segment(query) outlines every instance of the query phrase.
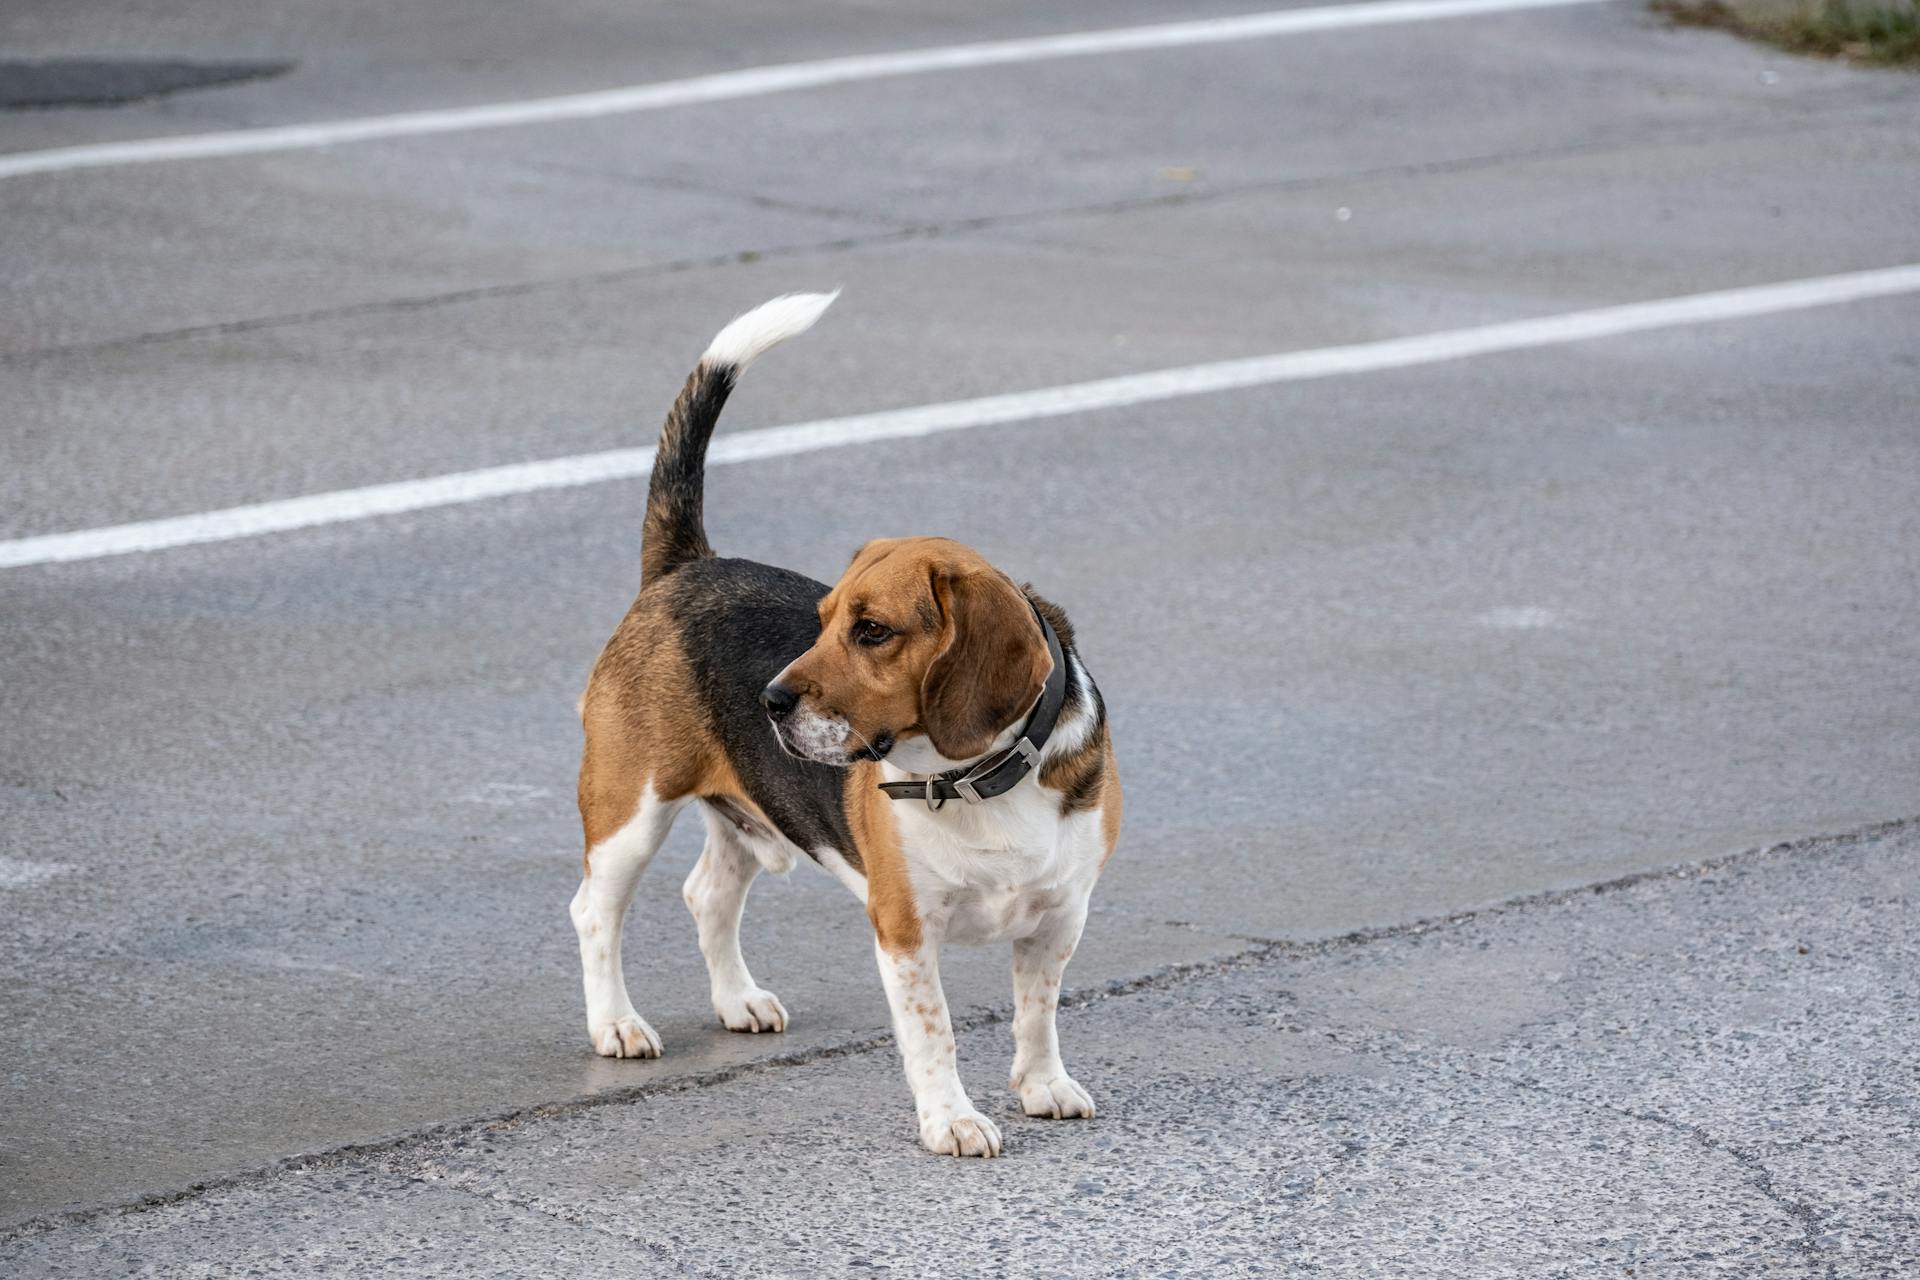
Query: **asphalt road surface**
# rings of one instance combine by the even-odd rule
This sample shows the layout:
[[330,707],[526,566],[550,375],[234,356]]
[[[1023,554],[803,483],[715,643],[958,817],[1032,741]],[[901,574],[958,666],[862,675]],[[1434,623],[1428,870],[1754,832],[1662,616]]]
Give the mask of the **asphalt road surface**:
[[[996,1105],[1011,1144],[999,1166],[928,1157],[898,1124],[898,1070],[887,1037],[771,1067],[415,1137],[377,1150],[329,1155],[166,1204],[16,1237],[0,1256],[22,1274],[196,1274],[212,1260],[250,1273],[456,1275],[1429,1275],[1489,1277],[1714,1274],[1777,1278],[1911,1274],[1919,1262],[1920,1136],[1913,1105],[1916,832],[1792,845],[1720,865],[1529,901],[1474,918],[1323,943],[1259,948],[1235,959],[1086,994],[1061,1020],[1080,1062],[1103,1082],[1101,1117],[1085,1125],[1022,1118],[1010,1094]],[[1009,1030],[998,1016],[960,1037],[976,1097],[995,1097]]]
[[[0,175],[0,559],[0,702],[0,1272],[506,1270],[921,1271],[935,1258],[1010,1273],[1232,1271],[1895,1275],[1920,1258],[1913,894],[1920,771],[1920,283],[1849,302],[1792,302],[1573,341],[1551,336],[1568,313],[1920,264],[1920,78],[1786,58],[1713,33],[1671,31],[1631,3],[1593,3],[1047,56],[614,114],[198,157]],[[242,539],[34,563],[28,539],[647,444],[691,361],[725,319],[778,292],[844,286],[821,326],[752,370],[721,434],[1522,321],[1520,347],[1159,398],[716,466],[707,520],[717,546],[831,578],[866,537],[928,531],[968,541],[1069,608],[1114,715],[1129,821],[1074,965],[1064,1046],[1102,1110],[1090,1125],[1011,1124],[1006,1160],[974,1168],[916,1153],[861,910],[816,868],[760,882],[747,909],[747,958],[795,1017],[785,1036],[731,1036],[715,1025],[679,884],[699,845],[688,823],[643,882],[625,940],[629,986],[668,1047],[661,1062],[601,1061],[587,1046],[568,903],[578,878],[575,694],[636,584],[641,483],[634,477],[378,515]],[[121,105],[0,110],[0,148],[17,152],[494,104],[779,64],[1221,16],[1160,3],[777,5],[183,3],[159,9],[21,0],[0,15],[5,57],[92,60],[31,86],[91,84]],[[1006,956],[983,949],[945,964],[975,1098],[1000,1106]],[[138,97],[189,61],[226,82]],[[1559,894],[1653,870],[1663,874],[1601,896]]]

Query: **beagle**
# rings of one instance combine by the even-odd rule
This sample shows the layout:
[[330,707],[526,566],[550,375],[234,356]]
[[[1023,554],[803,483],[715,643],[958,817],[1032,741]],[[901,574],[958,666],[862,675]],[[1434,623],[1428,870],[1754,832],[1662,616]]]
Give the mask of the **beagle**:
[[787,295],[727,324],[698,362],[668,416],[655,456],[644,523],[641,591],[599,657],[579,706],[586,739],[577,790],[585,837],[585,876],[570,906],[581,950],[589,1038],[602,1056],[659,1057],[662,1043],[630,1002],[621,967],[622,924],[637,883],[679,811],[695,803],[708,827],[704,850],[685,885],[720,1022],[735,1032],[783,1032],[788,1011],[751,976],[740,949],[739,924],[750,883],[761,868],[786,872],[803,854],[823,866],[864,903],[924,1146],[935,1153],[995,1157],[1002,1134],[963,1091],[938,963],[942,943],[1012,943],[1015,1004],[1012,1085],[1027,1116],[1092,1118],[1095,1104],[1062,1064],[1054,1021],[1064,971],[1082,932],[1091,890],[1118,838],[1122,800],[1102,700],[1077,652],[1065,614],[964,546],[938,537],[879,539],[862,546],[833,588],[786,569],[714,555],[702,525],[704,457],[719,414],[742,370],[773,345],[811,327],[836,295]]

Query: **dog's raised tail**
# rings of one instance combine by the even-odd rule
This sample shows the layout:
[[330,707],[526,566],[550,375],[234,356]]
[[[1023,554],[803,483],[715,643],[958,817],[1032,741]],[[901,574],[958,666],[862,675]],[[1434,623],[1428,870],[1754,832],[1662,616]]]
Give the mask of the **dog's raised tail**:
[[643,535],[642,583],[649,582],[687,561],[714,556],[703,526],[704,459],[717,420],[741,372],[769,348],[810,328],[839,294],[826,294],[791,294],[777,297],[737,317],[718,333],[692,372],[668,415],[653,462]]

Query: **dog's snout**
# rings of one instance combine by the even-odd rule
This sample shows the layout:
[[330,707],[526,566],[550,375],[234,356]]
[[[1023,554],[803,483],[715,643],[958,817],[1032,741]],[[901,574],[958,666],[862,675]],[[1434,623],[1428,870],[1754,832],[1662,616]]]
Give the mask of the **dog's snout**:
[[799,701],[799,696],[794,690],[777,682],[767,686],[761,694],[760,701],[770,718],[776,721],[784,720],[793,710]]

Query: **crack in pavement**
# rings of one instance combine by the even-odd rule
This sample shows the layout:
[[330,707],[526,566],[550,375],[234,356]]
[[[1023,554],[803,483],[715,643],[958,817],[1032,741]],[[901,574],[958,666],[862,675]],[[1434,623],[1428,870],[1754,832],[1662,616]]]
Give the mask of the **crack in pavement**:
[[[0,1228],[0,1244],[103,1218],[133,1215],[183,1202],[214,1191],[258,1185],[293,1172],[402,1155],[410,1149],[487,1130],[698,1090],[800,1066],[892,1048],[890,1031],[652,1082],[620,1087],[570,1099],[529,1105],[493,1115],[452,1120],[383,1138],[288,1156],[248,1171],[214,1177],[118,1203],[40,1215]],[[1524,895],[1481,907],[1307,941],[1267,938],[1227,956],[1179,964],[1062,995],[1061,1009],[1078,1009],[1135,993],[1171,989],[1202,977],[1229,974],[1279,960],[1317,956],[1430,933],[1527,911],[1544,910],[1647,883],[1688,879],[1767,857],[1849,847],[1920,827],[1919,815],[1878,822],[1839,832],[1794,838],[1698,861],[1646,870],[1589,884]],[[952,1018],[957,1033],[1011,1021],[1011,1003],[967,1009]],[[1758,1158],[1700,1131],[1692,1136],[1766,1177],[1765,1191],[1775,1198],[1771,1177]],[[1796,1217],[1811,1228],[1819,1225],[1818,1211],[1804,1205]],[[1679,1123],[1650,1115],[1631,1117],[1687,1128]]]
[[[1595,1115],[1603,1114],[1663,1128],[1734,1162],[1761,1197],[1781,1210],[1801,1229],[1802,1238],[1792,1243],[1831,1280],[1837,1280],[1836,1260],[1821,1245],[1828,1214],[1809,1201],[1792,1198],[1779,1188],[1771,1171],[1757,1154],[1713,1133],[1707,1127],[1663,1114],[1551,1088],[1535,1080],[1513,1077],[1480,1066],[1471,1051],[1460,1051],[1460,1060],[1453,1049],[1407,1031],[1376,1028],[1355,1033],[1334,1028],[1313,1029],[1317,1038],[1348,1051],[1418,1075],[1444,1073],[1490,1087],[1522,1090]],[[1775,845],[1755,856],[1805,848],[1815,842]]]
[[[1716,1136],[1702,1126],[1672,1119],[1657,1112],[1643,1112],[1602,1103],[1601,1108],[1637,1120],[1669,1128],[1682,1133],[1704,1148],[1727,1156],[1748,1172],[1750,1180],[1764,1198],[1778,1206],[1798,1223],[1805,1237],[1795,1245],[1818,1264],[1827,1277],[1837,1280],[1837,1262],[1820,1245],[1827,1215],[1809,1202],[1790,1198],[1776,1186],[1772,1172],[1757,1155]],[[1552,1096],[1551,1091],[1538,1090]]]
[[639,174],[617,169],[595,169],[583,164],[547,159],[518,161],[522,166],[543,171],[571,175],[624,185],[698,194],[764,209],[805,214],[898,229],[901,220],[884,214],[784,199],[752,191],[743,191],[683,177]]
[[[1681,135],[1660,134],[1406,163],[1337,173],[1273,179],[1131,198],[982,215],[932,222],[907,222],[873,232],[689,256],[572,275],[491,284],[420,295],[365,301],[295,312],[194,325],[111,338],[0,352],[0,364],[23,363],[44,358],[110,352],[205,338],[270,331],[335,320],[436,309],[445,306],[662,277],[756,262],[841,254],[922,239],[1091,218],[1101,218],[1401,178],[1473,173],[1509,165],[1586,156],[1604,156],[1648,147],[1711,146],[1757,138],[1783,137],[1858,126],[1854,116],[1883,108],[1874,101],[1850,111],[1791,126],[1700,131]],[[834,216],[879,221],[886,215],[839,211]],[[665,182],[670,180],[623,175],[628,181]],[[741,200],[773,199],[757,195],[736,195]]]
[[1802,1238],[1792,1242],[1795,1249],[1810,1258],[1830,1280],[1837,1280],[1837,1262],[1820,1244],[1827,1215],[1809,1202],[1790,1198],[1776,1186],[1772,1172],[1756,1155],[1717,1136],[1703,1126],[1665,1116],[1658,1112],[1644,1111],[1554,1090],[1538,1083],[1487,1074],[1455,1066],[1451,1070],[1486,1085],[1515,1087],[1593,1113],[1603,1113],[1656,1126],[1679,1134],[1704,1149],[1725,1156],[1745,1172],[1747,1180],[1762,1197],[1782,1210],[1801,1230]]

